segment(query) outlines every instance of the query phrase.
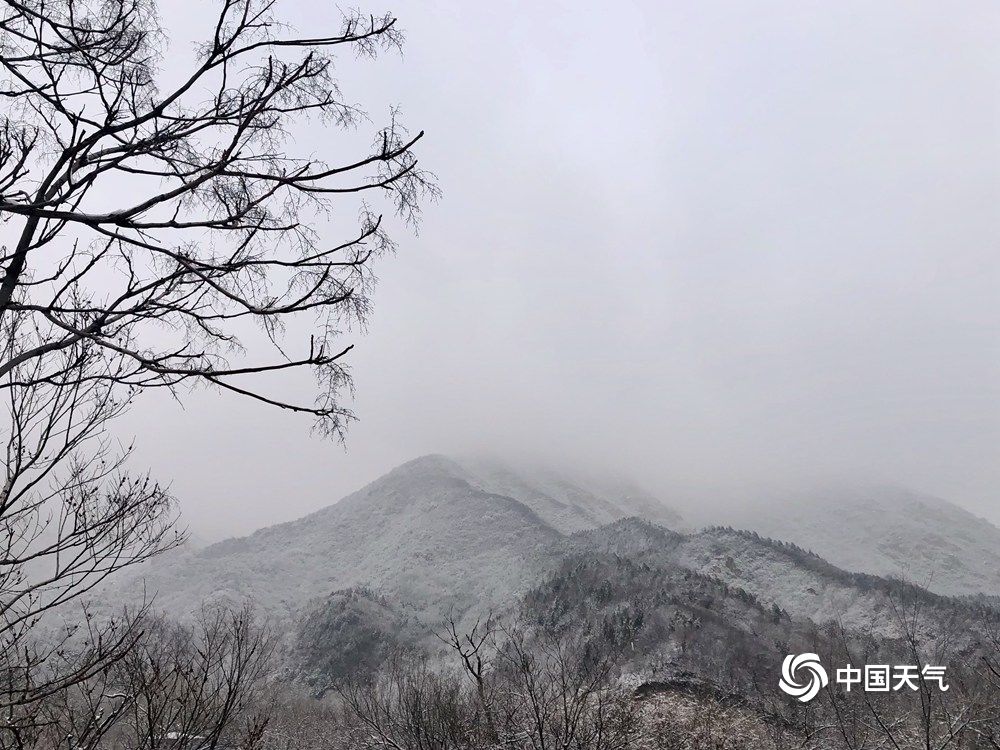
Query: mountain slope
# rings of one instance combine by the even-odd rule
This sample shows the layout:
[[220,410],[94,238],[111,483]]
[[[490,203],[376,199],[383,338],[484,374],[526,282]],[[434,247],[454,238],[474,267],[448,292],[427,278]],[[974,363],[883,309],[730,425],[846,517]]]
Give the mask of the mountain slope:
[[307,606],[296,624],[289,651],[288,668],[298,681],[321,690],[343,678],[362,678],[370,676],[397,650],[404,649],[421,640],[425,628],[397,608],[392,601],[365,588],[351,588],[336,592]]
[[492,459],[477,458],[458,461],[469,483],[488,492],[514,497],[532,509],[551,526],[565,534],[600,526],[625,517],[640,517],[673,529],[682,523],[681,515],[635,485],[623,481],[569,478],[545,467],[514,467]]
[[[543,640],[554,635],[558,642],[596,659],[611,658],[629,682],[652,690],[681,688],[703,690],[741,700],[760,696],[761,685],[776,686],[781,663],[788,653],[815,652],[824,664],[842,663],[863,654],[868,663],[890,664],[929,661],[945,664],[978,664],[983,653],[982,616],[989,616],[995,626],[997,616],[914,587],[895,588],[892,581],[842,572],[821,560],[805,561],[803,551],[742,532],[719,529],[685,538],[662,555],[654,546],[648,554],[629,557],[607,552],[581,552],[567,556],[555,571],[525,596],[523,611],[528,625],[535,627]],[[797,605],[787,590],[812,578],[811,582],[841,580],[840,590],[818,589],[817,600],[841,601],[847,606],[846,617],[829,617],[820,612],[816,621],[777,606],[778,602]],[[635,532],[628,545],[637,553],[637,538],[655,539],[656,532],[630,522],[618,523],[612,533],[619,541]],[[582,544],[603,537],[606,527],[576,539]],[[772,577],[780,568],[793,574],[784,586]],[[706,573],[679,563],[707,563]],[[738,569],[749,560],[757,568],[744,574]],[[789,568],[782,563],[804,561],[802,565]]]
[[281,619],[296,618],[306,604],[342,589],[365,585],[407,608],[417,617],[433,620],[455,609],[460,613],[474,605],[482,609],[504,605],[555,564],[564,530],[590,527],[646,509],[659,518],[677,516],[649,496],[617,487],[603,494],[549,474],[520,474],[508,467],[480,462],[459,462],[440,456],[425,456],[404,464],[336,504],[298,520],[167,558],[144,569],[141,575],[118,588],[127,601],[140,598],[143,591],[156,592],[156,607],[178,614],[198,607],[200,602],[253,600],[264,613]]
[[675,567],[716,580],[731,588],[743,591],[765,606],[774,606],[793,617],[820,625],[836,623],[850,630],[869,632],[883,638],[899,638],[903,635],[901,617],[919,604],[921,614],[918,620],[921,638],[932,639],[947,632],[971,630],[977,618],[976,610],[955,599],[930,592],[918,586],[867,574],[848,572],[794,545],[762,537],[755,533],[718,527],[684,535],[668,531],[638,519],[628,519],[573,536],[577,549],[612,555],[668,569]]
[[143,588],[157,592],[156,607],[179,614],[197,607],[202,602],[253,600],[264,613],[282,619],[294,617],[307,602],[347,587],[366,586],[411,605],[418,616],[465,607],[473,600],[487,605],[507,599],[512,592],[521,589],[542,569],[560,535],[523,504],[511,498],[484,492],[467,483],[460,468],[442,457],[426,457],[404,464],[341,502],[299,520],[267,528],[243,538],[227,540],[153,566],[121,588],[124,596],[138,597]]
[[1000,595],[1000,528],[942,499],[896,488],[837,488],[748,504],[722,522],[788,541],[811,550],[841,568],[901,578],[939,593],[953,595],[984,593]]
[[899,608],[919,603],[922,613],[918,636],[927,642],[971,631],[976,612],[961,602],[872,575],[850,573],[801,548],[744,531],[718,527],[684,534],[641,518],[620,516],[637,508],[656,518],[677,517],[647,496],[618,488],[601,491],[548,474],[518,472],[506,467],[427,456],[401,466],[338,503],[302,519],[156,561],[104,600],[135,601],[145,590],[157,592],[156,607],[179,617],[205,603],[252,601],[281,626],[290,672],[319,691],[355,670],[372,671],[396,648],[420,648],[434,643],[433,635],[450,615],[463,625],[489,611],[512,614],[521,606],[538,623],[573,629],[585,623],[584,634],[610,634],[635,652],[635,672],[694,669],[701,656],[685,649],[694,644],[715,654],[755,651],[772,658],[793,635],[799,642],[833,623],[889,641],[901,637]]

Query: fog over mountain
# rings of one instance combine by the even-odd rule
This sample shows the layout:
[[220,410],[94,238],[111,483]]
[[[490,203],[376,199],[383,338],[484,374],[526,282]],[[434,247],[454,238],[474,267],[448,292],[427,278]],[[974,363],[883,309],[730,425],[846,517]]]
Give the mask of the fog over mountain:
[[792,541],[813,551],[842,568],[898,577],[933,590],[956,594],[984,592],[1000,594],[1000,529],[988,520],[977,516],[943,499],[894,487],[843,487],[789,495],[774,495],[741,505],[726,522],[773,537]]
[[343,7],[325,0],[8,0],[0,24],[0,380],[5,481],[0,484],[0,750],[986,750],[1000,747],[1000,2],[628,0],[619,3],[423,0]]
[[[97,599],[106,606],[138,601],[154,591],[153,608],[184,619],[205,603],[253,604],[279,628],[288,672],[322,692],[340,677],[356,671],[370,673],[399,648],[440,649],[436,636],[451,618],[466,627],[492,613],[508,616],[527,606],[529,620],[556,617],[569,629],[598,627],[591,619],[612,601],[607,617],[619,617],[622,607],[644,610],[649,619],[633,633],[645,643],[632,667],[649,680],[697,667],[679,660],[679,634],[707,618],[729,633],[765,663],[775,644],[832,625],[888,643],[903,636],[898,608],[919,602],[921,635],[929,644],[946,637],[951,647],[973,647],[978,614],[970,599],[948,598],[971,594],[1000,595],[995,563],[1000,530],[945,502],[888,490],[864,497],[864,506],[875,510],[860,521],[847,512],[836,523],[830,511],[862,500],[847,496],[838,506],[820,499],[798,505],[794,516],[772,516],[773,525],[785,520],[780,540],[730,525],[697,529],[661,500],[625,483],[584,481],[539,468],[523,469],[496,461],[461,459],[430,455],[407,462],[348,497],[307,517],[204,547],[181,549],[116,582]],[[900,549],[913,569],[939,573],[928,580],[902,580]],[[770,519],[753,516],[762,532]],[[844,547],[853,534],[859,543]]]
[[[347,450],[311,437],[308,421],[205,390],[178,404],[167,393],[147,396],[119,430],[124,439],[140,434],[138,463],[171,484],[192,527],[215,540],[306,515],[418,454],[477,452],[622,473],[664,497],[675,491],[733,506],[757,483],[879,482],[934,494],[1000,524],[1000,362],[996,344],[1000,321],[1000,115],[995,94],[1000,78],[1000,9],[994,4],[839,3],[633,2],[578,7],[564,3],[429,3],[404,0],[391,6],[407,36],[405,54],[362,63],[345,56],[336,60],[347,100],[364,100],[376,121],[396,102],[410,127],[425,129],[420,162],[438,175],[444,198],[426,210],[418,237],[399,233],[400,253],[380,262],[369,330],[344,332],[357,385]],[[188,53],[201,5],[185,0],[159,9],[175,40],[164,63],[169,73]],[[289,3],[290,23],[310,30],[331,11],[317,0]],[[328,146],[307,126],[294,134],[304,150],[324,154]],[[308,393],[311,382],[275,378],[275,390]]]
[[627,517],[638,516],[672,524],[680,519],[676,513],[633,487],[608,484],[601,488],[578,484],[550,472],[518,472],[493,462],[460,462],[441,456],[427,456],[410,461],[335,504],[296,521],[269,527],[247,536],[181,552],[155,562],[132,582],[131,595],[136,601],[146,592],[156,592],[156,607],[177,613],[197,608],[204,601],[253,601],[267,612],[282,619],[294,618],[309,599],[354,586],[370,586],[432,619],[454,607],[464,610],[475,604],[478,610],[505,603],[513,593],[524,589],[551,565],[560,543],[567,535]]

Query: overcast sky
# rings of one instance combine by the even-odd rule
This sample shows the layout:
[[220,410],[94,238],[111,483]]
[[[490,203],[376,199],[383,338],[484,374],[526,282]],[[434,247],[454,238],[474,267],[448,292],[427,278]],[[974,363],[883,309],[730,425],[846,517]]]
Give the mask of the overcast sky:
[[[173,485],[191,528],[207,538],[245,532],[326,506],[396,464],[426,452],[491,452],[624,471],[669,499],[678,488],[716,498],[738,495],[741,486],[813,477],[886,481],[936,493],[1000,523],[1000,29],[1000,7],[994,3],[836,2],[423,2],[393,4],[407,37],[405,55],[362,64],[344,59],[341,82],[348,98],[365,103],[376,121],[398,102],[410,126],[428,132],[418,151],[424,165],[437,173],[445,197],[427,209],[419,237],[400,235],[400,254],[381,262],[371,329],[355,341],[356,413],[346,449],[311,436],[309,421],[211,392],[196,393],[181,406],[158,395],[146,397],[121,428],[138,436],[140,460]],[[328,2],[284,0],[292,23],[311,32],[334,20]],[[182,37],[203,15],[194,3],[169,6],[164,21]],[[299,146],[320,155],[342,153],[337,134],[317,132]]]

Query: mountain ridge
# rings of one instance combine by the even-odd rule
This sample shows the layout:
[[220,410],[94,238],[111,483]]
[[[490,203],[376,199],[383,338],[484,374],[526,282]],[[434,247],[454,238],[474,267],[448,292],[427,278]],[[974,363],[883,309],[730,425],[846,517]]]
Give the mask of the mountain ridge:
[[807,548],[840,568],[903,579],[930,590],[951,595],[1000,594],[1000,528],[947,500],[899,487],[871,486],[826,488],[812,493],[799,492],[789,496],[778,495],[745,504],[724,522]]
[[[487,605],[521,589],[554,556],[565,533],[542,517],[533,505],[544,504],[546,513],[558,499],[542,489],[530,493],[526,501],[483,488],[497,487],[497,476],[479,482],[472,469],[444,456],[433,454],[408,461],[338,502],[296,520],[270,526],[243,537],[224,540],[204,548],[187,551],[143,570],[140,576],[118,585],[119,592],[134,599],[139,590],[158,590],[157,607],[176,613],[200,600],[233,602],[252,597],[265,611],[281,620],[293,618],[304,603],[351,586],[367,586],[391,593],[430,613],[448,606],[465,607],[474,598]],[[569,494],[599,500],[609,515],[627,516],[630,509],[618,507],[621,499],[600,498],[588,490],[567,484]],[[509,482],[530,487],[531,479],[519,476]]]
[[[890,640],[901,637],[897,603],[920,602],[929,619],[919,634],[930,642],[955,624],[965,633],[975,616],[974,605],[866,572],[849,572],[792,541],[779,541],[751,531],[716,526],[682,533],[628,511],[650,511],[650,497],[614,488],[603,494],[565,479],[467,463],[432,454],[407,462],[337,503],[302,518],[166,559],[119,585],[109,600],[130,602],[147,590],[158,591],[155,607],[180,618],[205,602],[238,604],[250,600],[280,627],[293,672],[318,689],[348,668],[373,670],[382,658],[397,648],[424,648],[450,617],[464,626],[492,612],[510,613],[548,596],[556,607],[563,594],[545,585],[555,576],[574,581],[571,559],[591,568],[582,579],[597,583],[597,571],[606,570],[619,588],[611,599],[593,604],[604,613],[594,627],[614,629],[621,612],[644,611],[657,623],[655,631],[643,631],[643,641],[670,663],[675,636],[709,620],[719,638],[760,639],[745,623],[725,621],[745,616],[771,633],[770,617],[801,634],[832,625]],[[654,518],[680,518],[674,511],[651,506]],[[649,597],[661,603],[650,609],[630,596]]]

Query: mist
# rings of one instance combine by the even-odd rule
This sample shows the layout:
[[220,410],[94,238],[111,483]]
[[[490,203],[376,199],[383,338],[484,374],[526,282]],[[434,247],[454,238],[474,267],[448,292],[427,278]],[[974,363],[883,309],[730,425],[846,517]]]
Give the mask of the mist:
[[[137,461],[171,484],[193,533],[210,538],[240,534],[326,506],[401,462],[425,453],[482,453],[628,475],[677,505],[706,503],[723,508],[767,487],[841,481],[898,484],[939,495],[999,523],[995,488],[1000,477],[1000,180],[1000,9],[993,4],[656,2],[595,5],[560,3],[407,3],[392,8],[408,35],[403,57],[342,61],[340,78],[347,98],[363,103],[377,123],[398,102],[411,129],[425,129],[420,163],[437,173],[444,197],[426,210],[418,235],[397,230],[400,253],[381,262],[369,330],[349,332],[356,394],[344,394],[358,418],[343,446],[312,436],[308,420],[214,392],[144,395],[120,426],[122,439],[138,435]],[[195,3],[176,3],[163,19],[169,30],[194,35]],[[293,8],[299,28],[334,18],[328,5],[314,0]],[[337,152],[339,145],[307,131],[305,152]],[[284,387],[308,393],[308,380],[289,380]]]

